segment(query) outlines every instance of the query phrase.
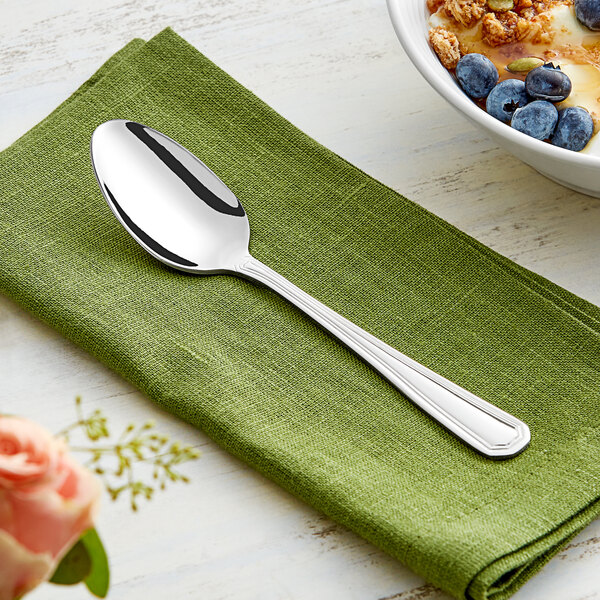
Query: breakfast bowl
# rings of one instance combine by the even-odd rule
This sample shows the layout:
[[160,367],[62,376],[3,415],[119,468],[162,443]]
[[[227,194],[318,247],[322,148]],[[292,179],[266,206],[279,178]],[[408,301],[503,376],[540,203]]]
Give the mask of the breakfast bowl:
[[430,45],[428,34],[428,21],[429,15],[425,0],[387,0],[389,13],[395,30],[401,44],[409,58],[421,74],[434,89],[460,113],[494,140],[498,145],[535,169],[541,174],[562,185],[588,195],[600,197],[600,157],[586,151],[580,152],[565,149],[534,138],[514,129],[490,115],[467,96],[459,86],[455,78],[441,63],[438,57]]

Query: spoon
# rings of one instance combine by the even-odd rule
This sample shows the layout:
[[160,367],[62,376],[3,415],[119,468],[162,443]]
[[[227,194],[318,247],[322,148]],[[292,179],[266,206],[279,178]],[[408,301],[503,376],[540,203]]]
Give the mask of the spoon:
[[94,131],[91,142],[91,157],[97,179],[106,200],[117,218],[138,243],[155,258],[176,269],[197,274],[231,273],[264,284],[294,304],[355,352],[413,402],[471,447],[490,458],[505,458],[516,455],[528,445],[531,436],[526,424],[404,355],[354,324],[309,295],[249,254],[250,227],[246,213],[237,197],[204,163],[178,143],[156,130],[128,120],[112,120],[102,124]]

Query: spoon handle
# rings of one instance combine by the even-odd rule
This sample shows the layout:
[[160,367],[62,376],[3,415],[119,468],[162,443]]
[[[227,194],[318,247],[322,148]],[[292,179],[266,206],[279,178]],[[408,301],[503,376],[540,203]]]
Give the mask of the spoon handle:
[[462,440],[484,455],[499,459],[514,456],[524,449],[530,441],[530,432],[526,424],[427,368],[391,347],[326,306],[253,257],[236,268],[236,272],[247,278],[260,282],[278,293],[302,310],[356,353],[404,394],[431,416]]

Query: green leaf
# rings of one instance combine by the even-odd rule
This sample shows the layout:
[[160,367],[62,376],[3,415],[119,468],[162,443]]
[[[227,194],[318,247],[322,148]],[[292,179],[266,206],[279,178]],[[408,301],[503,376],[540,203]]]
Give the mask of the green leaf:
[[92,560],[85,544],[80,539],[69,551],[63,558],[59,564],[50,580],[53,583],[63,585],[73,585],[82,581],[90,574],[92,567]]
[[108,559],[104,548],[102,542],[95,529],[90,529],[84,533],[81,539],[91,560],[91,568],[88,575],[84,580],[85,584],[90,592],[96,596],[102,598],[106,597],[109,587],[110,577]]

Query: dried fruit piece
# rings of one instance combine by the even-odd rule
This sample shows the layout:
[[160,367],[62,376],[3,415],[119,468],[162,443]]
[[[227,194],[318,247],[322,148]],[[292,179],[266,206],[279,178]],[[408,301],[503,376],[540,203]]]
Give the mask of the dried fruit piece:
[[531,56],[532,57],[525,57],[517,59],[506,66],[506,68],[509,72],[516,73],[526,73],[544,64],[544,60],[540,58]]
[[500,12],[512,10],[515,7],[514,0],[488,0],[488,6],[491,10]]

